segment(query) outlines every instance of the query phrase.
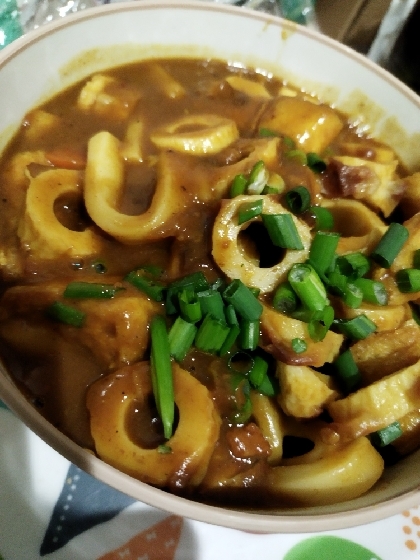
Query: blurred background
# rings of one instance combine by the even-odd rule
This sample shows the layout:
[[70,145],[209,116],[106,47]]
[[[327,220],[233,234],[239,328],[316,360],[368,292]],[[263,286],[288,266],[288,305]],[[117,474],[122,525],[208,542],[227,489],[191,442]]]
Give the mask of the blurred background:
[[[420,0],[198,0],[234,4],[284,17],[303,25],[316,29],[365,55],[393,73],[418,93],[420,93],[420,64],[418,55],[420,39]],[[123,0],[0,0],[0,50],[22,34],[43,24],[81,10],[90,9],[102,4],[117,2]]]

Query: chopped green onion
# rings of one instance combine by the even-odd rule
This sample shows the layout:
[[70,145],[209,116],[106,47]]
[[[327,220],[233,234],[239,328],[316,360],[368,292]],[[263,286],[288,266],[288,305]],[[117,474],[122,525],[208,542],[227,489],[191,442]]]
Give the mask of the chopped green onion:
[[269,375],[266,375],[261,383],[258,388],[258,392],[268,397],[273,397],[279,392],[278,388],[278,384],[276,384],[276,379],[272,379]]
[[363,293],[361,289],[353,283],[349,282],[346,286],[342,299],[347,306],[353,309],[359,308],[363,300]]
[[258,200],[254,200],[247,202],[245,202],[239,206],[238,211],[238,226],[262,214],[263,206],[263,199]]
[[263,309],[262,305],[249,288],[239,279],[234,279],[223,292],[222,295],[225,301],[233,306],[235,310],[244,320],[253,321],[259,320]]
[[199,327],[195,337],[195,345],[198,350],[212,354],[218,353],[222,347],[230,331],[230,327],[224,322],[210,315],[206,315]]
[[169,341],[170,353],[176,361],[181,362],[185,357],[192,345],[198,329],[196,325],[183,319],[181,316],[178,316],[169,331],[168,337]]
[[329,291],[341,297],[347,306],[354,309],[360,307],[363,300],[363,294],[360,288],[356,286],[344,275],[339,272],[337,265],[334,270],[326,275],[326,278]]
[[309,262],[319,275],[325,274],[331,267],[335,259],[335,253],[340,237],[338,233],[318,231],[313,238],[310,248],[309,257]]
[[169,440],[172,435],[175,411],[174,391],[169,339],[164,317],[160,315],[155,315],[150,324],[151,348],[151,353],[150,357],[152,384],[157,409],[163,425],[164,437]]
[[253,167],[250,172],[246,186],[246,192],[251,195],[261,194],[264,188],[267,183],[269,176],[269,172],[263,160],[259,160]]
[[172,453],[172,447],[164,444],[158,446],[157,450],[159,454],[168,454]]
[[289,314],[296,310],[298,305],[298,301],[297,296],[295,292],[292,288],[289,282],[284,282],[278,286],[274,294],[272,304],[275,309],[285,314]]
[[242,393],[241,397],[244,402],[242,406],[237,408],[234,414],[232,421],[237,424],[242,424],[248,421],[251,416],[252,412],[252,403],[250,397],[250,385],[248,380],[242,375],[234,376],[239,378],[234,380],[234,389],[236,393],[242,389]]
[[348,393],[352,392],[359,387],[362,379],[359,369],[350,350],[346,350],[337,357],[333,362],[339,382],[343,389]]
[[116,286],[112,284],[108,284],[85,282],[79,282],[72,282],[67,285],[64,291],[64,297],[71,299],[83,299],[87,298],[106,299],[110,299],[114,297],[117,292],[125,289],[120,286]]
[[278,194],[282,191],[281,190],[280,188],[267,185],[266,185],[263,190],[261,194],[265,195]]
[[294,264],[291,268],[288,274],[288,281],[304,305],[311,311],[322,311],[329,302],[328,301],[326,290],[324,285],[313,267],[308,264]]
[[311,204],[311,195],[308,189],[304,186],[300,185],[288,191],[285,195],[285,199],[286,205],[290,211],[294,214],[301,214],[307,210],[308,210]]
[[384,283],[382,282],[366,278],[358,278],[353,281],[353,285],[354,285],[362,291],[363,301],[376,305],[387,305],[388,301],[388,294],[385,287]]
[[403,433],[399,422],[395,421],[387,426],[369,435],[372,443],[376,447],[384,447],[390,444],[400,437]]
[[244,174],[239,174],[234,177],[234,178],[230,187],[230,196],[231,198],[235,198],[236,196],[243,195],[245,192],[247,183],[247,179]]
[[269,177],[267,183],[262,192],[262,194],[277,194],[283,192],[285,187],[285,182],[283,178],[279,174],[274,172],[270,172]]
[[306,165],[307,163],[307,157],[305,152],[301,150],[297,149],[293,149],[288,151],[284,154],[290,159],[293,160],[297,163],[302,165]]
[[413,303],[414,302],[410,302],[411,314],[414,321],[420,326],[420,310],[418,305]]
[[420,269],[420,249],[416,249],[413,253],[413,268]]
[[347,277],[350,281],[362,277],[369,272],[370,268],[370,262],[368,258],[360,252],[357,252],[337,257],[336,262],[336,266],[340,273]]
[[332,213],[326,208],[319,206],[311,206],[308,211],[315,221],[314,229],[317,231],[323,230],[324,231],[329,231],[333,229],[334,225],[334,218]]
[[298,338],[294,338],[291,342],[292,349],[295,353],[299,354],[305,352],[307,349],[307,344],[305,340],[306,339]]
[[147,271],[139,269],[131,272],[123,279],[128,282],[138,289],[138,290],[143,292],[154,301],[162,301],[164,297],[165,288],[163,284],[150,277]]
[[54,301],[51,305],[47,307],[46,312],[49,317],[55,320],[65,324],[79,328],[83,326],[86,318],[86,313],[83,312],[72,306],[63,303],[58,301]]
[[256,350],[259,341],[260,331],[260,325],[259,320],[250,321],[248,320],[243,320],[240,324],[240,330],[238,338],[238,344],[241,349],[251,351]]
[[407,228],[398,222],[392,222],[376,247],[369,256],[379,265],[384,268],[389,268],[392,264],[398,254],[409,237],[409,233]]
[[239,324],[229,325],[229,331],[219,351],[219,356],[223,356],[230,352],[238,337],[240,333],[240,328]]
[[278,133],[270,129],[265,127],[261,127],[259,130],[259,136],[262,137],[274,137],[278,136]]
[[331,306],[326,305],[323,310],[313,311],[310,319],[308,323],[308,332],[310,337],[313,341],[318,342],[324,339],[329,329],[333,323],[334,319],[334,310]]
[[258,389],[261,384],[263,383],[264,379],[267,375],[268,369],[268,362],[261,357],[262,356],[255,356],[253,365],[251,369],[248,374],[248,378],[251,384],[254,388]]
[[201,305],[196,293],[190,288],[184,288],[178,295],[180,315],[184,320],[191,323],[195,323],[201,320],[203,314]]
[[291,138],[287,136],[283,136],[282,141],[286,148],[290,149],[288,150],[294,149],[296,144],[294,140]]
[[165,304],[166,314],[171,315],[175,314],[179,311],[178,304],[178,293],[187,288],[197,292],[210,289],[210,287],[208,282],[203,273],[199,271],[187,275],[171,282],[167,288]]
[[203,316],[208,314],[221,321],[225,321],[225,311],[224,309],[225,305],[221,294],[219,291],[210,289],[198,292],[197,297]]
[[376,325],[366,315],[362,314],[350,319],[341,319],[334,321],[339,331],[346,336],[353,339],[360,340],[367,338],[371,334],[376,331]]
[[239,323],[234,306],[230,304],[229,304],[224,307],[225,319],[227,323],[229,326],[238,325]]
[[304,248],[297,229],[292,217],[291,214],[262,214],[262,219],[271,240],[274,245],[287,249],[296,250],[301,250]]
[[343,297],[347,291],[348,279],[345,275],[341,274],[336,267],[335,269],[327,273],[325,278],[329,291],[334,294]]
[[395,276],[396,281],[399,291],[403,293],[412,293],[420,291],[420,269],[413,268],[409,269],[402,269],[398,271]]
[[309,152],[308,154],[307,152],[307,164],[310,169],[316,173],[321,173],[327,169],[327,165],[325,161],[317,154],[313,152]]

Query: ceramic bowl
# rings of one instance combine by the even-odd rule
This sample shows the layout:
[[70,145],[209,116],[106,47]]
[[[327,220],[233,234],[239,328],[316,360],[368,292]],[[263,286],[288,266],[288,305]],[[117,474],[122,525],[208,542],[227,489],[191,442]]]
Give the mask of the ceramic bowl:
[[[20,121],[28,110],[65,87],[95,71],[143,58],[177,56],[213,57],[278,75],[351,115],[357,125],[370,131],[375,136],[391,145],[409,170],[420,168],[420,99],[405,86],[365,58],[337,43],[308,29],[263,13],[209,2],[145,0],[141,2],[123,2],[88,10],[46,25],[15,41],[0,53],[0,151],[16,131]],[[300,532],[328,530],[364,524],[420,504],[420,451],[387,470],[379,483],[367,494],[352,501],[329,506],[300,509],[255,511],[208,506],[175,496],[140,482],[118,471],[79,447],[52,426],[28,403],[14,384],[3,366],[0,372],[0,397],[32,430],[65,457],[99,479],[145,503],[175,514],[218,525],[256,532]]]

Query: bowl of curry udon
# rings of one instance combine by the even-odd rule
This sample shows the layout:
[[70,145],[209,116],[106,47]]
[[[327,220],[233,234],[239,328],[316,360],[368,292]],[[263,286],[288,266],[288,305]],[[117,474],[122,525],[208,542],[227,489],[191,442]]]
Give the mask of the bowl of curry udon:
[[102,481],[146,503],[183,516],[228,527],[261,532],[303,532],[351,526],[382,518],[418,504],[420,424],[420,173],[420,102],[413,92],[365,58],[316,33],[269,15],[214,3],[146,1],[94,8],[31,32],[3,50],[0,56],[0,275],[1,398],[33,430],[61,454]]

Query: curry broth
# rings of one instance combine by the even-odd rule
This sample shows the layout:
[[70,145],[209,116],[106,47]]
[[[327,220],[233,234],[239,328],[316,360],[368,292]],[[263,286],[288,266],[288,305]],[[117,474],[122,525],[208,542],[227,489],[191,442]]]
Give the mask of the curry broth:
[[[98,380],[110,380],[110,387],[119,377],[107,377],[121,370],[120,381],[132,371],[137,383],[144,383],[149,373],[149,319],[155,314],[165,314],[164,302],[144,302],[135,288],[124,280],[125,275],[140,266],[155,266],[164,270],[161,280],[166,284],[200,270],[210,283],[228,279],[212,256],[213,226],[223,199],[229,198],[228,188],[211,196],[214,182],[220,181],[220,169],[228,170],[251,156],[255,140],[262,141],[261,122],[271,118],[276,99],[304,101],[308,115],[322,104],[277,79],[248,69],[234,68],[219,60],[169,59],[140,62],[105,72],[110,81],[102,92],[106,97],[102,113],[79,108],[78,99],[87,80],[67,90],[30,112],[0,160],[0,185],[3,223],[0,228],[1,261],[4,293],[0,308],[0,333],[21,389],[47,419],[80,445],[95,451],[85,393]],[[208,392],[221,424],[214,448],[208,455],[199,483],[188,483],[197,473],[188,466],[188,459],[163,483],[150,481],[174,492],[226,503],[286,503],[299,506],[303,500],[272,491],[265,481],[273,466],[299,464],[299,444],[310,439],[312,417],[291,420],[288,412],[280,423],[288,424],[287,436],[297,444],[284,460],[273,458],[273,445],[277,450],[281,444],[270,439],[270,414],[284,416],[273,396],[263,403],[253,394],[254,413],[241,417],[246,400],[242,382],[232,383],[232,365],[227,358],[219,358],[216,354],[191,350],[180,363]],[[141,123],[141,156],[135,161],[124,161],[124,187],[114,202],[117,212],[131,217],[144,213],[151,207],[160,172],[157,163],[163,151],[150,137],[155,130],[188,115],[215,115],[235,123],[239,138],[214,154],[200,156],[163,149],[173,177],[185,195],[182,209],[158,227],[153,239],[126,242],[118,240],[97,225],[84,206],[83,191],[89,139],[105,129],[122,143],[127,134],[127,123]],[[91,231],[100,241],[100,251],[82,256],[64,253],[52,258],[41,257],[20,239],[21,218],[29,183],[49,171],[62,168],[73,171],[80,193],[62,195],[54,201],[54,215],[60,223],[73,232]],[[298,140],[293,158],[287,134],[278,133],[277,155],[269,164],[270,172],[283,180],[282,191],[271,200],[283,201],[286,192],[301,185],[310,193],[313,206],[340,195],[340,188],[347,187],[352,197],[358,178],[330,165],[319,173],[302,163]],[[51,321],[44,311],[54,300],[61,300],[64,287],[72,281],[108,282],[124,289],[116,294],[112,303],[71,301],[93,318],[85,330]],[[150,396],[144,401],[133,399],[124,425],[130,441],[150,451],[166,444],[155,401]],[[351,148],[351,156],[375,162],[380,151],[389,149],[372,139],[357,135],[342,114],[334,113],[341,126],[319,155],[325,159],[344,154]],[[268,271],[283,259],[287,250],[274,246],[260,222],[253,222],[238,234],[240,251],[249,261]],[[261,330],[259,354],[269,363],[269,370],[276,386],[276,363],[280,358],[295,366],[302,359],[277,344],[265,328]],[[327,406],[321,406],[314,422],[329,422]],[[266,306],[272,306],[273,290],[263,291],[259,298]],[[248,84],[249,90],[231,84],[227,77],[240,77]],[[352,225],[335,227],[348,235],[357,235]],[[318,363],[308,361],[316,375],[325,375]],[[267,95],[251,94],[253,84],[263,87]],[[315,221],[309,212],[302,218],[310,229]],[[187,126],[176,132],[194,132],[200,125]],[[174,431],[184,414],[177,408]],[[347,211],[337,210],[340,223]],[[133,308],[136,297],[144,307]],[[113,114],[112,103],[115,98],[117,108]],[[25,165],[15,164],[21,157]]]

